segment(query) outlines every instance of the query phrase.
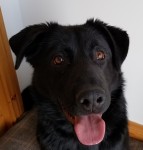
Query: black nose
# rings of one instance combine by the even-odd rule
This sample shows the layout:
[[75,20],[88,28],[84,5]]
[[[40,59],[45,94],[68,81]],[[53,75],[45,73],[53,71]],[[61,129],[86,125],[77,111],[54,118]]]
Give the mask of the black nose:
[[105,94],[102,92],[100,92],[95,90],[93,91],[88,91],[81,93],[78,99],[78,102],[81,107],[85,110],[92,112],[98,112],[102,111],[103,105],[104,107],[105,99]]

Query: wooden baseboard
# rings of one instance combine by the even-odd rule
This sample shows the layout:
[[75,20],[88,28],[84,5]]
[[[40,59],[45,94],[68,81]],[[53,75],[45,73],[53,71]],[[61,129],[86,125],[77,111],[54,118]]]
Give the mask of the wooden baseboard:
[[132,137],[136,139],[141,140],[143,141],[143,125],[141,125],[132,121],[128,121],[129,134],[131,138]]

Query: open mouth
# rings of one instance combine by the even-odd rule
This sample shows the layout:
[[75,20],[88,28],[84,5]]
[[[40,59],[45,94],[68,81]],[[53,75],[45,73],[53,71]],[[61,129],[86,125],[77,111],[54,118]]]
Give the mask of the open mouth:
[[103,119],[101,114],[96,114],[94,113],[86,115],[80,116],[72,116],[63,106],[62,108],[64,113],[68,121],[72,123],[74,128],[74,130],[79,141],[84,145],[89,145],[87,146],[94,145],[95,145],[99,143],[103,140],[105,133],[105,123]]
[[75,120],[75,116],[72,116],[69,112],[64,109],[63,110],[63,111],[68,121],[72,123],[74,125]]

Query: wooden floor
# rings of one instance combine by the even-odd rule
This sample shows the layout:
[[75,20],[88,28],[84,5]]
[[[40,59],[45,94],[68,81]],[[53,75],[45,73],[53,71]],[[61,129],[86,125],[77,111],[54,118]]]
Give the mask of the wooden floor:
[[137,139],[130,138],[130,150],[143,150],[143,141],[135,140]]

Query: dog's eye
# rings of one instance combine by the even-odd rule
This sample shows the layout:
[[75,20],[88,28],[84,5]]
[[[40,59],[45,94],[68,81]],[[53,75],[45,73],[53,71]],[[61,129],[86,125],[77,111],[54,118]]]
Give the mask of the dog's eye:
[[105,53],[102,51],[96,51],[96,58],[97,60],[101,60],[105,59]]
[[58,65],[59,65],[63,64],[64,60],[64,58],[62,56],[58,55],[54,57],[53,60],[53,64]]

